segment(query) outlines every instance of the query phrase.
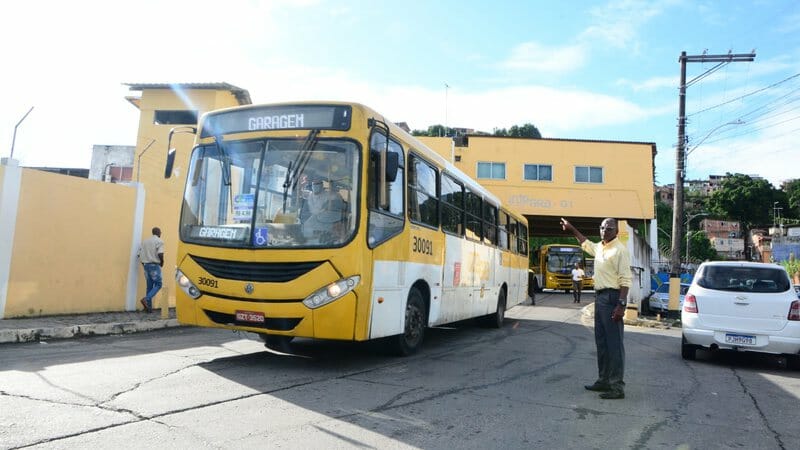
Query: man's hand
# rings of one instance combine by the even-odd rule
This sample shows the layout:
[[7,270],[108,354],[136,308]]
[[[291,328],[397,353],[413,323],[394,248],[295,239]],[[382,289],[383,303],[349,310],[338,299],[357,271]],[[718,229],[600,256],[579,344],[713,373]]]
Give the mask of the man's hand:
[[560,224],[561,226],[563,231],[568,231],[566,230],[572,231],[570,230],[574,229],[572,225],[564,218],[561,218],[560,220]]
[[611,319],[615,322],[620,322],[623,318],[625,310],[625,308],[621,305],[617,305],[612,312]]

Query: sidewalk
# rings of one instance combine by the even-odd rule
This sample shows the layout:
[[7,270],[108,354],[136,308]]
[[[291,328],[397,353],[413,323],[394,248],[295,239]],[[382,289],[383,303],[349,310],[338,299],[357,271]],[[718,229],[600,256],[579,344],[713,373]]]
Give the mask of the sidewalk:
[[175,314],[175,310],[171,307],[166,318],[162,318],[161,311],[157,309],[152,313],[145,313],[140,311],[128,312],[115,312],[49,316],[30,318],[14,318],[0,319],[0,344],[44,341],[52,339],[63,339],[83,336],[121,334],[140,332],[179,326]]
[[[680,328],[680,321],[673,319],[663,318],[659,320],[652,317],[640,316],[637,318],[624,318],[623,321],[625,325],[651,328],[664,328],[668,329],[673,328]],[[592,302],[583,307],[581,310],[582,316],[588,320],[593,320],[594,316],[594,302]]]

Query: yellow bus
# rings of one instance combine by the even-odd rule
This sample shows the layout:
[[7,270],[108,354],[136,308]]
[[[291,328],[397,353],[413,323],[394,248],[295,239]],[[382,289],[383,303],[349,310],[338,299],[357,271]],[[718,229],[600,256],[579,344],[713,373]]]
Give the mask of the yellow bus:
[[[429,148],[373,110],[356,103],[332,102],[252,105],[209,112],[200,118],[190,158],[180,220],[176,278],[179,288],[176,294],[177,317],[180,323],[260,333],[268,348],[285,348],[294,337],[357,341],[383,338],[395,354],[408,355],[420,348],[427,327],[478,317],[487,325],[501,327],[507,309],[527,299],[527,223],[524,217],[502,206],[499,199]],[[165,176],[170,177],[176,154],[170,149]]]
[[531,270],[533,274],[531,282],[533,291],[540,292],[544,289],[563,290],[568,293],[573,289],[571,272],[575,263],[580,263],[585,273],[583,284],[583,289],[593,289],[593,260],[587,260],[580,246],[569,244],[546,244],[541,246],[532,253]]

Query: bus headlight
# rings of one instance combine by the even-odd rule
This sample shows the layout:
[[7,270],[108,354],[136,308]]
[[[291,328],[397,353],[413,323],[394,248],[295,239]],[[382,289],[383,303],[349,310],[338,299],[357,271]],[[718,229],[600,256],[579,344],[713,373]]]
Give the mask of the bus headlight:
[[192,283],[190,279],[186,276],[178,269],[176,269],[176,282],[179,287],[189,296],[194,299],[200,297],[201,293],[199,289]]
[[342,297],[353,290],[357,286],[360,281],[360,276],[356,275],[351,277],[339,280],[314,292],[303,300],[303,303],[309,308],[314,309],[332,302]]

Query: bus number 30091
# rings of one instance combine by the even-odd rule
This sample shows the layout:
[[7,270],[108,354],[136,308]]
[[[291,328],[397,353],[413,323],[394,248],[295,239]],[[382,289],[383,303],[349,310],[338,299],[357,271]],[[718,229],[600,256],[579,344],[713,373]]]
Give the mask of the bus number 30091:
[[413,237],[413,252],[415,252],[429,255],[433,255],[433,244],[431,240],[421,238],[417,237]]
[[217,288],[218,286],[218,281],[214,279],[211,279],[203,277],[199,277],[198,282],[199,285],[207,286]]

